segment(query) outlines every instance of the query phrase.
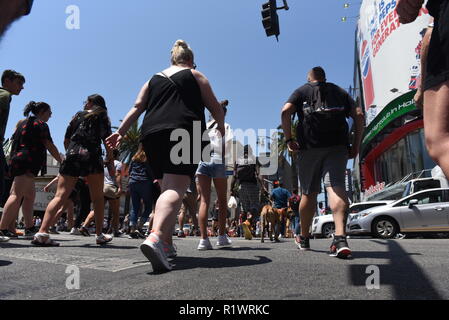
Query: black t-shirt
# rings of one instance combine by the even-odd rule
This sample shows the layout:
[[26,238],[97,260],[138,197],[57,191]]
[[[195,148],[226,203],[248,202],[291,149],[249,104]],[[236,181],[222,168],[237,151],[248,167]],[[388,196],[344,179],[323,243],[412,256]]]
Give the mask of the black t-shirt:
[[[326,142],[320,142],[320,146],[316,141],[306,141],[311,139],[307,137],[309,136],[305,131],[304,125],[301,124],[304,118],[303,108],[305,103],[311,105],[315,87],[320,86],[325,87],[327,105],[331,108],[344,108],[344,113],[346,117],[349,117],[350,113],[356,106],[355,102],[345,90],[332,83],[327,82],[318,83],[309,83],[295,90],[286,103],[290,103],[296,106],[296,112],[298,116],[299,122],[296,133],[298,142],[304,149],[307,144],[307,148],[320,147],[325,147],[339,145],[347,145],[348,136],[340,137],[329,135],[326,138]],[[348,129],[345,121],[342,125],[343,125]]]
[[204,105],[200,88],[190,69],[186,69],[173,74],[170,78],[174,83],[165,77],[158,74],[152,77],[149,83],[150,90],[147,109],[142,126],[142,139],[149,134],[169,129],[183,128],[190,132],[192,130],[194,121],[200,121],[201,125],[201,133],[205,131],[206,125],[205,126]]

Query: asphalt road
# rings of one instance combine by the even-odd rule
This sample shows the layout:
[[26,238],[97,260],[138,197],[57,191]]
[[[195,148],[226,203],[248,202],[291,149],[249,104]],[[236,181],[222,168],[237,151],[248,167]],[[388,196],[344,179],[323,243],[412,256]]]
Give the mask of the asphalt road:
[[[81,300],[94,299],[108,300],[112,299],[187,300],[334,300],[449,299],[449,266],[448,251],[449,239],[407,239],[397,240],[351,239],[349,243],[354,252],[352,260],[340,260],[327,255],[329,240],[311,240],[311,251],[301,252],[294,244],[292,239],[282,239],[280,243],[265,242],[255,239],[249,241],[242,238],[233,238],[233,247],[200,252],[195,249],[200,238],[192,237],[182,239],[174,238],[178,253],[173,271],[161,274],[153,273],[151,266],[139,250],[140,240],[117,238],[107,247],[96,247],[94,237],[86,238],[65,233],[54,237],[62,243],[60,248],[35,248],[26,240],[16,240],[0,244],[0,300],[31,299]],[[73,265],[79,269],[79,290],[73,280],[76,273]]]

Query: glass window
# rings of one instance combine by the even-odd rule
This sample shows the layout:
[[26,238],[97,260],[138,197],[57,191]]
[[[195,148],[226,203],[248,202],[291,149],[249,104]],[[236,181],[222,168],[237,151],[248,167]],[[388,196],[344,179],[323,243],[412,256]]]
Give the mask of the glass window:
[[396,206],[408,206],[410,201],[415,199],[418,200],[418,204],[422,204],[439,203],[444,201],[443,195],[443,191],[442,190],[438,190],[434,191],[426,192],[412,196],[406,199]]
[[429,169],[434,168],[435,164],[430,157],[425,147],[424,136],[424,129],[420,129],[412,132],[385,151],[375,162],[374,171],[375,180],[379,183],[384,182],[387,184],[397,182],[407,175],[414,172],[419,172],[425,169]]

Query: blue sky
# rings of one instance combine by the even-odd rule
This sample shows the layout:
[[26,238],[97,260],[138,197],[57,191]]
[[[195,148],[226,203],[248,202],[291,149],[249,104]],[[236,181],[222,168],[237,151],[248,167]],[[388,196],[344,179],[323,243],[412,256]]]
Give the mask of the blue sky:
[[[272,129],[280,125],[280,110],[292,92],[305,82],[307,71],[318,64],[326,68],[328,80],[346,88],[352,84],[354,59],[354,39],[356,19],[351,18],[345,23],[341,22],[341,16],[358,16],[359,1],[354,1],[349,9],[343,9],[344,0],[317,0],[311,1],[289,0],[290,11],[278,11],[281,25],[279,42],[273,37],[267,38],[261,23],[261,6],[264,0],[135,0],[129,1],[105,0],[36,0],[31,14],[14,23],[0,44],[0,70],[14,69],[26,75],[25,91],[13,100],[6,136],[10,137],[17,121],[23,117],[22,110],[29,100],[48,102],[53,108],[53,116],[48,123],[55,143],[62,153],[65,129],[72,116],[82,108],[82,104],[88,95],[98,93],[106,98],[112,125],[118,125],[134,102],[140,88],[152,75],[169,66],[170,48],[177,39],[185,39],[194,51],[198,69],[208,77],[218,99],[228,99],[230,103],[227,121],[234,128]],[[66,29],[66,7],[76,4],[80,10],[80,30]],[[277,0],[280,7],[283,1]]]

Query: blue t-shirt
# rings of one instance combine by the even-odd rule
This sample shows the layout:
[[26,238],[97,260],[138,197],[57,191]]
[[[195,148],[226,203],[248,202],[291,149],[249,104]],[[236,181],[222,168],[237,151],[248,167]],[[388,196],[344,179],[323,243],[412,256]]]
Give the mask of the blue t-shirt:
[[288,200],[291,196],[291,193],[286,189],[279,187],[275,189],[274,189],[271,195],[274,201],[274,208],[279,209],[288,207]]
[[151,169],[148,163],[144,162],[132,161],[130,165],[129,174],[129,184],[140,182],[150,181],[151,182],[153,181],[153,177]]

